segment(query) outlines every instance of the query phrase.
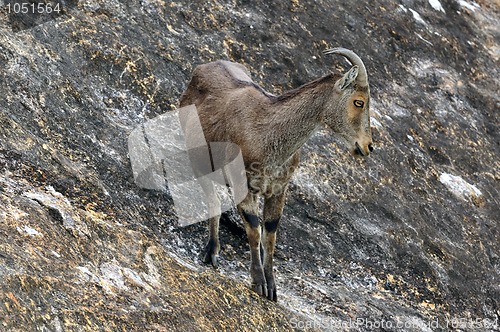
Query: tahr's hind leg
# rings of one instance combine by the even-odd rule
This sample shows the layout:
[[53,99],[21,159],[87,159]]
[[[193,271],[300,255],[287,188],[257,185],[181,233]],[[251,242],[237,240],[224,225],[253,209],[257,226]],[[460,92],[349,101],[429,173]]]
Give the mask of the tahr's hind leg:
[[219,234],[219,224],[221,213],[221,204],[216,192],[215,188],[211,180],[203,179],[202,185],[206,195],[209,215],[209,239],[205,248],[204,253],[203,259],[205,263],[210,263],[215,269],[218,265],[218,258],[220,249]]
[[218,260],[220,248],[219,235],[218,236],[219,230],[219,225],[220,215],[218,215],[209,219],[209,239],[204,251],[204,263],[210,263],[213,267],[218,268]]

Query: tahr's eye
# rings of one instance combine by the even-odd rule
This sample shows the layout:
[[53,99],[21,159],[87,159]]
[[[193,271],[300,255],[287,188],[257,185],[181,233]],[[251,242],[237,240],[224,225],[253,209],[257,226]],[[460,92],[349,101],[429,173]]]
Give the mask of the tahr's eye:
[[356,107],[362,108],[364,106],[364,102],[360,100],[354,100],[354,102],[353,102]]

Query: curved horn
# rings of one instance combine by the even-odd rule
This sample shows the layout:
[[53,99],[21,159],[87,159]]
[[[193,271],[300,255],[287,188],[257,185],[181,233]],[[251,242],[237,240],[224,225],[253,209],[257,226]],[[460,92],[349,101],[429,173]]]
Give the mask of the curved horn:
[[363,62],[359,56],[352,51],[344,48],[332,48],[324,51],[323,54],[338,54],[344,56],[347,60],[351,62],[352,65],[357,65],[359,68],[359,72],[356,80],[358,85],[362,87],[368,87],[368,78],[367,74],[366,69]]

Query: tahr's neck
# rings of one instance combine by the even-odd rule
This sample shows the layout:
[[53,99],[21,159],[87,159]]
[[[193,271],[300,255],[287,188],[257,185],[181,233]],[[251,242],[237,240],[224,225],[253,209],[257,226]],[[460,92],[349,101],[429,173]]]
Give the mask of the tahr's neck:
[[306,84],[294,90],[289,91],[276,98],[271,107],[268,133],[265,138],[266,154],[266,160],[271,163],[278,165],[282,164],[289,160],[323,123],[322,118],[325,113],[325,109],[330,106],[334,88],[334,81],[331,74]]

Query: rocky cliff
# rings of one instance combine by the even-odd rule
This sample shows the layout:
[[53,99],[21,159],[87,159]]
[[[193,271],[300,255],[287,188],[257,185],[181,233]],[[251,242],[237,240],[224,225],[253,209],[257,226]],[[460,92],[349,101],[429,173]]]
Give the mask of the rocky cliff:
[[[294,0],[277,2],[236,0],[184,1],[118,1],[104,0],[60,1],[60,13],[27,15],[13,13],[13,1],[0,1],[0,299],[0,330],[97,331],[317,330],[396,331],[499,330],[500,303],[499,172],[499,58],[500,22],[498,1],[415,0],[358,2],[339,0]],[[349,67],[342,59],[322,56],[321,51],[335,45],[353,49],[363,58],[370,76],[372,121],[375,151],[368,159],[356,159],[326,130],[318,132],[302,150],[302,165],[294,177],[278,238],[277,269],[279,304],[264,301],[248,291],[248,254],[244,231],[234,212],[223,215],[221,266],[217,272],[201,263],[199,254],[206,239],[205,223],[179,228],[168,193],[140,189],[134,184],[127,154],[127,135],[138,125],[175,107],[195,65],[217,59],[230,59],[248,66],[254,79],[274,94],[293,88],[333,70],[343,71]]]

